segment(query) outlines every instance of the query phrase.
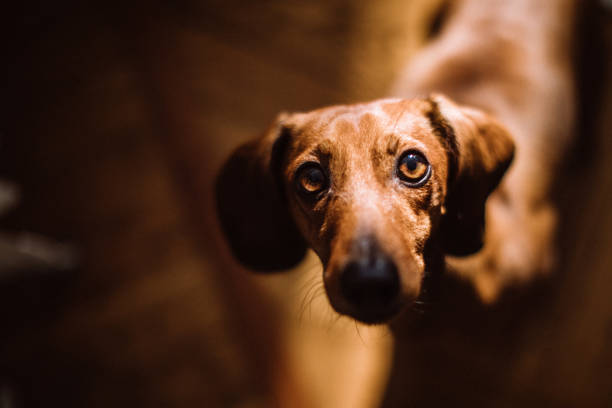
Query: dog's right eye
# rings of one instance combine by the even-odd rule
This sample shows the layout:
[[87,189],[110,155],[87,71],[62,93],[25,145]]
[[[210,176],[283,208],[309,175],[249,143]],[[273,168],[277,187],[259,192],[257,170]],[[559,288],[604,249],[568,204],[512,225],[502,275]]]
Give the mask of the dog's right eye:
[[419,187],[426,183],[431,174],[431,167],[423,154],[415,150],[410,150],[402,155],[398,163],[397,172],[399,178],[412,187]]
[[322,168],[316,163],[311,162],[303,165],[298,169],[296,179],[298,190],[303,194],[310,196],[316,195],[326,189],[328,183],[327,178]]

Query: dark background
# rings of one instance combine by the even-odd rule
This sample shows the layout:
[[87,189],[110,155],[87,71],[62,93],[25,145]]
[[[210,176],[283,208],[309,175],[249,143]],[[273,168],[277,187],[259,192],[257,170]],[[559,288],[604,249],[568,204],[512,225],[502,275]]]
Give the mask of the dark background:
[[[292,326],[286,323],[287,288],[299,279],[299,270],[273,283],[246,273],[232,261],[218,231],[211,193],[214,174],[233,147],[260,132],[279,110],[298,110],[383,96],[403,61],[423,43],[439,1],[264,1],[80,2],[63,0],[55,2],[8,3],[2,11],[0,85],[0,178],[14,182],[20,190],[20,204],[0,220],[0,230],[10,235],[29,230],[77,249],[79,265],[71,271],[24,271],[0,279],[0,407],[193,406],[230,407],[320,406],[283,357]],[[612,21],[610,13],[594,3],[588,5],[577,43],[581,116],[577,128],[578,140],[560,177],[558,196],[563,212],[560,270],[551,279],[506,294],[499,304],[490,308],[478,304],[468,287],[449,279],[423,319],[400,334],[387,402],[389,406],[612,407],[612,160],[612,85],[611,78]],[[352,392],[335,384],[341,373],[330,375],[320,394]],[[321,359],[319,377],[325,377],[331,360]]]

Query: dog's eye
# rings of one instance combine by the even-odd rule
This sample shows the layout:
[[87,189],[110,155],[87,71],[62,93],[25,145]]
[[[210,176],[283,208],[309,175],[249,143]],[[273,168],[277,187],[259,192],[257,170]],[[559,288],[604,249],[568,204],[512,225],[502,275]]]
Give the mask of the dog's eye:
[[315,163],[307,163],[298,169],[296,180],[299,191],[304,194],[311,195],[317,194],[327,188],[327,179],[325,174],[319,165]]
[[398,162],[397,173],[400,179],[408,183],[413,187],[418,187],[424,184],[429,179],[431,172],[430,165],[424,155],[417,151],[412,150],[403,154]]

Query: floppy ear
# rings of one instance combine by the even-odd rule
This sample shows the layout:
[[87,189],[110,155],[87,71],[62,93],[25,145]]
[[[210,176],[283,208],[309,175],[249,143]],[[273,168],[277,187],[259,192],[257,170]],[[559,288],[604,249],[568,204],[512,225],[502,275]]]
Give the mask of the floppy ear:
[[429,98],[433,106],[429,117],[435,129],[445,141],[449,156],[448,192],[446,202],[446,213],[442,220],[442,238],[445,252],[452,255],[466,255],[477,251],[482,247],[485,221],[485,205],[487,197],[498,185],[511,163],[514,153],[514,143],[508,131],[497,121],[482,111],[457,105],[442,95],[433,95]]
[[217,208],[222,227],[234,256],[248,268],[259,271],[270,271],[287,269],[294,266],[303,259],[306,249],[306,243],[298,231],[290,215],[284,193],[281,172],[290,135],[289,130],[282,126],[282,120],[288,116],[282,113],[260,138],[240,146],[230,157],[222,168],[217,178],[216,189]]

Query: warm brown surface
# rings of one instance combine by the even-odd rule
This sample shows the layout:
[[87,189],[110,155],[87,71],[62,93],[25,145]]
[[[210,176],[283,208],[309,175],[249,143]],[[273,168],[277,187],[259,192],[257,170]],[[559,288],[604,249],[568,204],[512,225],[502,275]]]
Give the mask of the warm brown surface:
[[[289,399],[296,406],[336,406],[364,389],[354,365],[356,360],[383,379],[387,344],[360,348],[352,327],[328,338],[323,324],[296,323],[305,284],[299,270],[282,278],[254,278],[235,266],[219,239],[210,193],[213,174],[232,148],[261,130],[279,110],[303,110],[338,102],[349,102],[383,95],[401,61],[420,41],[431,2],[386,0],[368,5],[342,0],[298,3],[277,1],[250,2],[234,0],[118,6],[59,2],[12,6],[3,15],[0,120],[0,175],[18,181],[23,192],[21,207],[2,220],[2,230],[29,230],[78,244],[83,264],[73,275],[5,281],[0,286],[0,396],[9,384],[18,406],[213,406],[274,406],[269,389],[273,389],[281,405]],[[406,330],[408,343],[400,346],[389,399],[389,406],[608,406],[612,404],[612,335],[611,266],[612,218],[608,210],[612,201],[609,128],[612,106],[610,82],[602,77],[610,65],[610,16],[599,13],[606,30],[590,32],[591,56],[601,56],[582,87],[602,90],[602,102],[591,101],[585,127],[561,193],[564,211],[563,259],[559,273],[549,282],[519,296],[508,296],[499,307],[484,311],[471,294],[447,284],[422,321]],[[310,374],[310,381],[291,371],[302,370]]]

